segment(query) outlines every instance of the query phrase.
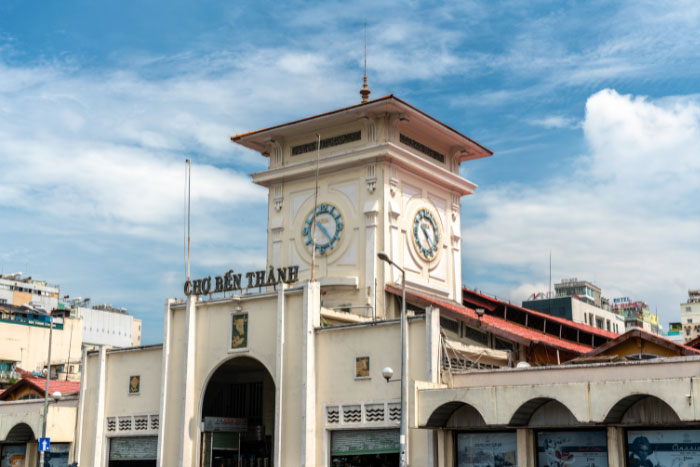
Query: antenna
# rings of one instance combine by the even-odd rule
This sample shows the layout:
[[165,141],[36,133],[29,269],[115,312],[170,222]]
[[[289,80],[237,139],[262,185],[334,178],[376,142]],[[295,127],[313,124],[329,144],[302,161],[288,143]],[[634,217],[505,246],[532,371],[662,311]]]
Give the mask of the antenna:
[[184,208],[185,214],[185,219],[184,234],[186,238],[186,246],[185,244],[186,252],[186,278],[188,282],[190,279],[190,248],[191,244],[190,233],[190,224],[191,190],[191,163],[190,159],[186,159],[185,164],[186,171],[185,174],[185,204]]
[[360,92],[362,99],[362,103],[367,103],[369,96],[371,92],[367,84],[367,45],[366,22],[366,17],[364,23],[364,69],[363,86]]
[[321,141],[320,134],[316,132],[317,140],[317,163],[315,181],[314,207],[313,211],[312,240],[312,253],[311,272],[311,276],[310,281],[313,282],[315,278],[315,264],[316,242],[316,224],[317,222],[316,217],[317,213],[318,191],[319,166],[320,162],[320,147]]

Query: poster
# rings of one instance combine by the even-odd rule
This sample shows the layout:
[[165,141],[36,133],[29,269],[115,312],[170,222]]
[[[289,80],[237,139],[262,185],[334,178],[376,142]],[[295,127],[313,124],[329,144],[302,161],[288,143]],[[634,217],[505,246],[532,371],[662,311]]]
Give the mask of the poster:
[[248,313],[237,313],[232,315],[231,349],[244,349],[248,347],[247,335],[248,327]]
[[517,465],[517,438],[515,432],[501,432],[485,433],[457,433],[457,467],[504,467]]
[[607,437],[604,429],[594,431],[581,431],[553,432],[545,431],[537,433],[537,449],[538,467],[608,467]]
[[627,431],[628,461],[628,467],[642,466],[647,467],[700,467],[700,429],[687,429],[683,430],[631,430]]

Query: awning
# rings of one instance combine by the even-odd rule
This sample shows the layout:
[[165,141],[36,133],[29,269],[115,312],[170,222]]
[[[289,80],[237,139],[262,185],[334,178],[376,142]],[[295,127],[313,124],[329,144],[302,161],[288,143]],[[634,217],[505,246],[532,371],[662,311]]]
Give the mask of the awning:
[[497,350],[475,345],[471,345],[443,337],[448,353],[453,350],[458,356],[475,363],[480,363],[497,366],[507,366],[509,361],[509,355],[507,351]]

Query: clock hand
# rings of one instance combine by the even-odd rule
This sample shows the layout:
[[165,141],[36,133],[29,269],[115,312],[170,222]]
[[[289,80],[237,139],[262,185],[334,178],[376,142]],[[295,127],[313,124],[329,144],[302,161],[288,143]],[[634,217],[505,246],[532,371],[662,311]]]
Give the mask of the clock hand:
[[432,248],[433,244],[433,243],[425,226],[426,225],[421,225],[421,228],[425,236],[428,243]]
[[316,223],[316,224],[318,227],[324,234],[328,239],[329,240],[331,240],[332,239],[328,232],[327,231],[317,220]]

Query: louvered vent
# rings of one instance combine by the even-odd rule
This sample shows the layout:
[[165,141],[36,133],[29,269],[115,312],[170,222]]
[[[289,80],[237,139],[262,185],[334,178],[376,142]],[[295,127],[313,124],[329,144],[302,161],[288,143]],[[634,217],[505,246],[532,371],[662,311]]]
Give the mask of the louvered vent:
[[401,412],[401,408],[400,403],[390,403],[388,407],[389,407],[389,421],[392,422],[400,422]]
[[337,406],[330,406],[326,408],[327,418],[327,423],[330,424],[335,424],[339,423],[340,420],[339,415],[339,407]]
[[135,417],[134,418],[134,427],[135,431],[146,431],[148,428],[148,416],[137,416]]
[[132,419],[129,415],[129,417],[119,417],[119,431],[130,431],[132,428]]
[[107,418],[107,430],[108,432],[112,432],[116,431],[116,420],[114,417],[111,417]]
[[365,406],[365,422],[383,422],[385,417],[385,409],[384,404],[369,404]]
[[150,426],[151,430],[158,430],[159,428],[159,415],[150,415]]
[[349,405],[347,406],[343,406],[343,423],[361,423],[361,405]]

